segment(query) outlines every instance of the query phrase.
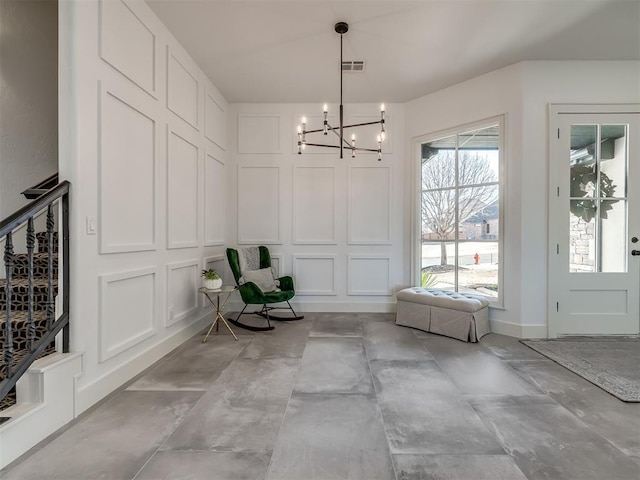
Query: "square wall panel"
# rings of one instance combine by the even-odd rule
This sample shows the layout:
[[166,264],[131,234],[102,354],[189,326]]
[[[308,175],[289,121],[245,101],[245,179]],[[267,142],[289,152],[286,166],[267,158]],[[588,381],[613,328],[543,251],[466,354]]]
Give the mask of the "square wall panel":
[[100,276],[100,296],[99,315],[100,337],[100,362],[107,360],[138,344],[156,333],[154,322],[156,315],[156,282],[157,272],[155,268],[147,268],[138,270]]
[[201,285],[201,274],[199,261],[194,259],[188,261],[175,263],[167,265],[167,313],[168,311],[166,326],[168,327],[185,319],[195,312],[198,307],[198,289]]
[[198,231],[198,147],[173,131],[168,131],[168,154],[167,171],[168,193],[168,248],[197,247]]
[[205,246],[221,245],[224,244],[224,225],[226,208],[225,199],[225,165],[212,155],[208,153],[205,155],[204,170],[204,194],[205,198],[204,213],[205,239]]
[[214,98],[214,97],[207,93],[205,97],[205,136],[223,150],[226,150],[226,115],[224,110]]
[[383,256],[350,255],[348,266],[348,295],[364,295],[387,296],[392,294],[390,286],[390,258]]
[[134,13],[128,5],[119,0],[101,0],[100,5],[100,57],[124,76],[150,94],[156,96],[156,37],[149,27]]
[[278,167],[265,167],[239,166],[238,171],[238,244],[276,244],[281,243],[280,236],[280,171]]
[[260,154],[281,153],[280,140],[280,116],[276,115],[252,114],[239,114],[238,119],[238,153],[245,154]]
[[144,113],[130,98],[120,97],[112,92],[104,90],[101,96],[99,130],[100,156],[99,161],[99,189],[100,249],[101,253],[107,253],[152,250],[156,248],[156,124],[153,118]]
[[167,48],[167,107],[172,111],[180,118],[197,130],[198,129],[199,99],[199,85],[195,74],[191,73],[185,65],[186,62],[181,61],[174,52]]
[[296,294],[301,295],[336,295],[336,281],[335,256],[331,255],[294,255],[293,260],[293,274],[296,287]]
[[335,181],[335,167],[294,167],[293,196],[293,244],[336,244],[335,233],[336,229],[335,222],[335,196],[336,192]]
[[348,244],[387,245],[391,243],[390,219],[391,213],[391,172],[390,167],[358,167],[352,166],[349,171],[348,214]]

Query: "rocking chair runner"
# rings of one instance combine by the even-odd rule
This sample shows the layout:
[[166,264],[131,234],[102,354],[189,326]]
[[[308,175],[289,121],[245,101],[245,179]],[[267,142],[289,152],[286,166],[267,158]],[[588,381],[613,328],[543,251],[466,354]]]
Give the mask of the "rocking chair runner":
[[[232,272],[245,306],[235,319],[228,318],[229,322],[241,328],[256,331],[274,330],[269,320],[290,321],[303,319],[305,316],[298,316],[291,306],[289,301],[295,294],[293,279],[289,276],[283,276],[277,279],[273,279],[275,284],[279,284],[279,288],[265,292],[253,281],[246,281],[243,275],[250,276],[247,272],[242,272],[241,267],[240,254],[236,249],[228,248],[226,254]],[[249,304],[262,305],[262,309],[254,312],[249,312],[245,314],[255,314],[266,318],[268,327],[257,327],[240,323],[240,319]],[[269,251],[266,246],[259,246],[259,269],[271,269],[271,259]],[[275,309],[289,309],[294,317],[282,317],[270,315],[269,312]],[[269,306],[286,301],[287,306]]]

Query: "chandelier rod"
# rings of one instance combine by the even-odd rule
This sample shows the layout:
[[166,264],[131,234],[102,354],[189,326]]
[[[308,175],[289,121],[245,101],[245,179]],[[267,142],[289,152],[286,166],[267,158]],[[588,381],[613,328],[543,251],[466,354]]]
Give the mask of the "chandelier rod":
[[339,134],[340,152],[340,158],[343,159],[343,143],[344,139],[343,132],[344,127],[343,120],[343,72],[342,68],[343,62],[343,34],[341,30],[340,37],[340,66],[339,64],[340,72],[340,96],[339,117],[340,124],[339,128],[340,130]]

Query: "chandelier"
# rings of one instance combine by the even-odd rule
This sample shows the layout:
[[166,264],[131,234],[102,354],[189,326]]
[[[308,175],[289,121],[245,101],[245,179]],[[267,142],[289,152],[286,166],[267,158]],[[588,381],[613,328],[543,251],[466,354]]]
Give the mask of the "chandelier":
[[[381,159],[381,147],[385,137],[385,109],[384,104],[381,105],[380,112],[380,120],[349,125],[344,125],[343,118],[343,40],[343,35],[348,32],[349,27],[347,23],[343,22],[339,22],[335,24],[335,30],[340,36],[340,94],[339,117],[339,126],[335,127],[331,126],[328,122],[328,108],[326,103],[324,106],[323,111],[324,120],[322,129],[306,130],[307,125],[306,118],[302,117],[302,123],[297,127],[298,141],[298,154],[302,153],[306,146],[336,148],[340,148],[340,158],[343,159],[343,149],[351,150],[351,156],[355,157],[356,151],[373,152],[377,152],[379,162]],[[353,132],[349,141],[344,135],[344,130],[365,126],[377,124],[381,126],[380,132],[377,137],[377,148],[370,148],[356,147],[356,137]],[[309,134],[321,133],[326,136],[330,132],[338,136],[339,140],[338,144],[329,144],[313,143],[307,142],[306,137]]]

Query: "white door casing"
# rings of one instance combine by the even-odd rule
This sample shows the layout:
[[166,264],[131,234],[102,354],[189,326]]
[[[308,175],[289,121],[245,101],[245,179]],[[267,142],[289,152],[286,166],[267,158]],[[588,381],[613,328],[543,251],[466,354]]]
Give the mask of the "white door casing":
[[[634,188],[640,178],[640,105],[552,105],[550,109],[549,156],[549,306],[549,338],[567,335],[608,335],[637,334],[640,330],[640,239],[634,244],[633,237],[640,238],[640,189]],[[592,137],[596,140],[590,145],[580,144]],[[596,179],[587,183],[587,178]]]

